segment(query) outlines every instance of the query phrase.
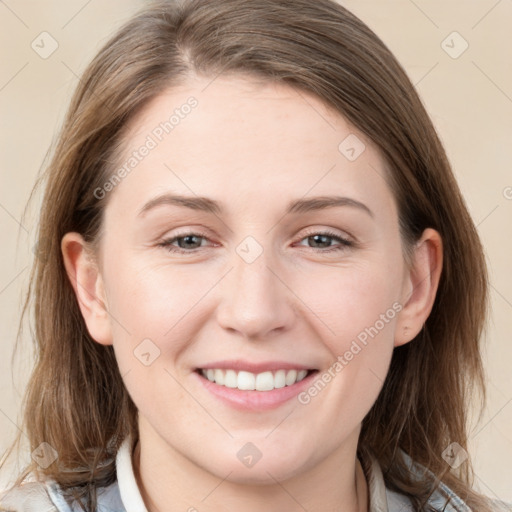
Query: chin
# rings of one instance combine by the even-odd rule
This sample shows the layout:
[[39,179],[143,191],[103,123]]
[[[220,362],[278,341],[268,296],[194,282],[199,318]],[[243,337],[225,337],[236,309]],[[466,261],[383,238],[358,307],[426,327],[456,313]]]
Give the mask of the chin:
[[[269,447],[262,451],[260,459],[256,460],[257,455],[255,449],[251,447],[246,447],[244,451],[239,449],[235,451],[235,457],[224,457],[212,466],[211,462],[215,460],[215,456],[210,459],[208,464],[202,466],[220,478],[235,483],[243,485],[266,485],[287,480],[306,470],[306,466],[310,466],[304,458],[304,452],[299,459],[294,450],[288,445],[282,454],[277,450],[273,450]],[[252,462],[246,454],[251,452],[254,449]]]

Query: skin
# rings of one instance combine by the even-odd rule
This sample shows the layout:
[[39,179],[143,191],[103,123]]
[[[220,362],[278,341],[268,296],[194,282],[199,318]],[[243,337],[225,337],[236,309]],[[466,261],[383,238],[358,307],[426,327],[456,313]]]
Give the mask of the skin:
[[[193,94],[199,105],[166,136],[109,195],[104,217],[104,232],[98,255],[92,254],[78,233],[68,233],[61,239],[64,262],[91,337],[100,344],[113,345],[123,380],[139,411],[140,442],[135,451],[134,466],[141,493],[149,511],[248,511],[367,511],[367,486],[355,454],[362,421],[379,394],[395,347],[410,342],[421,329],[433,306],[442,266],[442,240],[436,231],[427,228],[416,246],[412,265],[408,267],[403,259],[396,204],[384,178],[387,171],[376,147],[339,114],[325,106],[318,98],[282,85],[256,82],[243,76],[189,79],[186,85],[161,93],[131,124],[126,139],[126,156],[141,146],[154,128]],[[238,357],[252,361],[285,360],[326,371],[366,327],[372,326],[396,301],[402,308],[307,406],[293,398],[276,409],[260,412],[235,410],[206,391],[193,372],[200,364]],[[219,200],[225,211],[218,215],[171,205],[159,206],[137,217],[144,204],[164,191]],[[372,210],[374,218],[358,208],[346,206],[284,216],[285,208],[290,200],[336,194],[359,200]],[[199,230],[207,236],[182,243],[189,254],[170,253],[159,241]],[[355,134],[367,147],[355,161],[349,161],[337,148],[349,134]],[[160,355],[147,367],[134,356],[134,349],[147,337],[160,349]],[[247,235],[253,237],[264,251],[250,264],[235,251]],[[248,469],[235,454],[249,441],[258,447],[263,457]],[[345,248],[335,237],[316,243],[308,237],[327,229],[356,243]],[[342,250],[325,253],[336,245]]]

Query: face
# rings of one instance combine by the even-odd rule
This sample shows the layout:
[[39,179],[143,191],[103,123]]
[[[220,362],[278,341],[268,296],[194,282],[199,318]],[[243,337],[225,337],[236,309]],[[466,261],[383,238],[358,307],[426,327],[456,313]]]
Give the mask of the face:
[[[223,478],[231,471],[230,479],[243,482],[284,478],[355,448],[362,420],[376,400],[385,378],[394,346],[404,341],[397,334],[411,282],[403,259],[396,204],[386,181],[383,159],[369,140],[315,97],[283,85],[261,84],[239,77],[193,80],[154,99],[131,124],[119,169],[125,166],[124,178],[96,194],[108,194],[99,256],[100,270],[94,289],[109,313],[104,317],[82,308],[90,333],[99,343],[113,344],[123,381],[139,411],[141,438],[152,439],[165,451]],[[250,468],[249,458],[262,458]]]

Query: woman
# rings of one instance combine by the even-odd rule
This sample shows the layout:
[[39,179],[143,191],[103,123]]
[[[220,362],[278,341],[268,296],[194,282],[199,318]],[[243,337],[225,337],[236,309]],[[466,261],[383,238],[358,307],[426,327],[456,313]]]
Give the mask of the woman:
[[[361,21],[333,1],[195,0],[155,3],[141,11],[106,44],[86,70],[74,97],[48,171],[39,234],[40,257],[32,270],[38,359],[26,392],[25,423],[34,461],[0,500],[2,510],[105,510],[155,511],[284,510],[294,511],[507,510],[507,504],[486,498],[472,489],[466,418],[472,389],[485,391],[479,343],[487,311],[487,276],[482,247],[436,132],[406,74],[384,44]],[[32,471],[40,481],[21,484]]]

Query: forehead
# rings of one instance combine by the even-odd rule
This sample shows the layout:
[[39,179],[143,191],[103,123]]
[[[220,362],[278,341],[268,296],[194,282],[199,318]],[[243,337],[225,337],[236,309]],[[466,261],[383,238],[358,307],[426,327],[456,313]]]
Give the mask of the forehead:
[[[393,208],[391,193],[385,181],[384,163],[376,147],[361,133],[347,122],[344,117],[315,96],[280,83],[260,82],[243,77],[192,78],[179,87],[166,90],[151,101],[131,122],[126,133],[118,169],[131,159],[133,165],[114,193],[136,204],[153,195],[167,191],[216,197],[221,201],[275,200],[285,203],[300,196],[338,193],[374,203],[375,210]],[[144,152],[144,156],[134,161],[134,152]]]

